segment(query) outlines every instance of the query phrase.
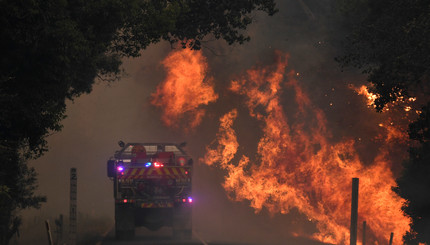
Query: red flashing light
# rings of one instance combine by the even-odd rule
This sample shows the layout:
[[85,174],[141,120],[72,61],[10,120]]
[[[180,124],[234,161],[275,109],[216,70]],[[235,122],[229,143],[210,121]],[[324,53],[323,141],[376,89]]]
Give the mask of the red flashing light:
[[158,167],[156,168],[160,167],[163,167],[164,165],[162,163],[154,162],[154,167]]
[[126,199],[124,199],[123,202],[126,203],[129,201]]
[[185,203],[186,201],[185,197],[184,199],[181,200]]
[[184,166],[186,162],[186,159],[183,157],[179,157],[177,161],[179,162],[177,163],[181,166]]

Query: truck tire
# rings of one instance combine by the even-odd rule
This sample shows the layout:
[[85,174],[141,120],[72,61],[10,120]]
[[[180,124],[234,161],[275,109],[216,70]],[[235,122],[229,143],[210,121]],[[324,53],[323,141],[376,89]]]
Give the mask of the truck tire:
[[192,216],[191,207],[178,207],[180,208],[175,208],[172,225],[173,237],[176,240],[191,240],[192,236]]
[[192,238],[192,230],[190,229],[173,229],[173,239],[176,240],[191,240]]
[[118,240],[132,240],[134,238],[135,234],[134,228],[133,230],[115,230],[115,238]]
[[128,204],[116,204],[115,207],[115,235],[116,239],[121,240],[131,240],[134,238],[135,234],[134,207]]

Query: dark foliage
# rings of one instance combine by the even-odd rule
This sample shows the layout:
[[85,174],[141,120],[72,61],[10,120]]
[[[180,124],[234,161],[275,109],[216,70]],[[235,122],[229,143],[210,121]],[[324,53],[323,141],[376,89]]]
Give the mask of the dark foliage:
[[345,1],[341,0],[341,10],[345,19],[345,29],[350,30],[344,45],[345,51],[344,55],[336,59],[344,66],[354,66],[360,68],[363,72],[368,74],[368,81],[374,85],[373,91],[380,96],[375,102],[378,111],[382,110],[385,105],[402,97],[406,98],[416,96],[429,95],[430,63],[429,55],[430,51],[430,2],[426,0],[380,0],[376,1],[364,0]]
[[[28,167],[25,161],[21,158],[19,153],[15,149],[19,147],[13,144],[9,141],[8,145],[0,145],[0,161],[2,164],[0,170],[0,235],[0,244],[7,244],[12,235],[16,233],[21,223],[21,219],[18,214],[19,210],[31,207],[37,208],[40,207],[40,203],[46,201],[46,197],[33,194],[37,187],[36,182],[36,174],[33,168]],[[13,147],[12,149],[8,149],[7,147]]]
[[430,191],[430,136],[429,132],[430,122],[430,108],[428,104],[424,109],[418,120],[410,125],[409,133],[412,139],[422,142],[419,146],[410,148],[410,158],[404,165],[404,170],[401,177],[397,179],[398,186],[393,190],[408,201],[407,203],[403,208],[404,212],[412,218],[411,230],[413,230],[405,236],[404,239],[407,244],[414,244],[425,243],[430,244],[430,195],[426,194]]
[[224,39],[228,44],[241,43],[250,40],[249,36],[242,33],[252,21],[251,11],[260,10],[265,12],[270,15],[274,15],[277,11],[273,0],[239,0],[235,1],[223,0],[197,0],[165,1],[153,0],[151,1],[136,1],[132,7],[129,15],[125,17],[124,25],[119,33],[117,31],[113,46],[114,50],[134,56],[139,55],[139,50],[143,49],[152,43],[157,42],[162,39],[172,43],[181,42],[184,48],[187,44],[191,49],[200,49],[202,41],[208,34],[217,39]]
[[121,73],[121,57],[135,57],[150,44],[165,40],[171,43],[181,42],[182,46],[199,50],[205,37],[211,35],[217,39],[224,39],[228,44],[242,43],[250,39],[243,32],[252,21],[251,12],[257,10],[261,10],[271,15],[276,12],[274,0],[240,0],[236,1],[218,0],[96,0],[1,0],[0,5],[0,44],[3,48],[0,63],[0,224],[0,244],[7,244],[12,234],[16,232],[20,222],[17,212],[21,209],[29,207],[38,207],[44,198],[34,195],[36,179],[34,170],[25,164],[28,159],[40,157],[47,149],[46,137],[51,133],[62,129],[61,121],[65,118],[66,100],[75,98],[85,93],[89,93],[96,78],[109,81],[117,80]]

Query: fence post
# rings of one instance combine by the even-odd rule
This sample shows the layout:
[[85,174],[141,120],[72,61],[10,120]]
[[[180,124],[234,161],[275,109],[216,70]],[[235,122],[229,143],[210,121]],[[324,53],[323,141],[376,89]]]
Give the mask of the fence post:
[[362,234],[363,232],[362,237],[362,245],[365,245],[366,243],[366,235],[365,237],[366,233],[366,221],[363,221],[363,227]]
[[48,242],[49,245],[53,245],[52,236],[50,229],[50,227],[49,220],[45,220],[46,230],[47,230]]
[[352,191],[351,210],[351,216],[350,235],[350,245],[356,245],[357,239],[357,229],[358,209],[358,197],[359,183],[359,179],[357,178],[353,178],[352,181]]
[[69,245],[76,245],[77,237],[77,172],[76,168],[71,168],[70,175],[70,204],[69,225]]

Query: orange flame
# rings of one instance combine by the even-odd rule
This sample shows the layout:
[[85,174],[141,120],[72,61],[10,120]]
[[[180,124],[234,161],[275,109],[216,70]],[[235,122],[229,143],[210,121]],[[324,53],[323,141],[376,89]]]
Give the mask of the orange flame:
[[237,151],[239,145],[236,138],[235,132],[232,128],[233,121],[237,118],[237,110],[235,109],[220,118],[220,127],[219,131],[217,135],[217,139],[218,145],[217,143],[216,149],[208,149],[208,150],[205,156],[206,157],[205,162],[206,164],[211,165],[215,163],[219,163],[222,168],[228,168],[228,164],[234,157]]
[[[406,99],[405,98],[401,93],[400,91],[396,100],[386,105],[385,111],[390,111],[390,107],[391,107],[404,104],[404,106],[402,107],[405,112],[409,112],[413,109],[411,105],[411,103],[415,102],[417,99],[416,97],[410,97]],[[378,97],[379,96],[371,92],[369,92],[369,88],[367,86],[363,85],[358,88],[352,85],[349,86],[356,92],[358,93],[356,94],[362,95],[366,98],[367,102],[367,106],[375,108],[376,107],[375,102]],[[415,113],[419,114],[418,112]]]
[[355,91],[360,95],[362,95],[366,97],[367,101],[367,106],[370,107],[376,107],[375,102],[375,101],[378,97],[376,94],[369,92],[368,87],[364,85],[360,86],[362,87],[357,88],[352,86]]
[[218,96],[214,91],[213,86],[213,77],[206,77],[208,68],[207,62],[201,51],[195,51],[188,49],[181,49],[172,52],[166,57],[162,63],[167,71],[167,77],[157,88],[156,92],[151,95],[151,104],[162,109],[162,119],[165,125],[171,127],[179,127],[179,122],[184,120],[188,124],[186,128],[194,128],[200,124],[205,114],[205,110],[200,106],[206,105],[217,100]]
[[[330,143],[330,133],[327,129],[325,115],[320,109],[316,108],[295,79],[295,71],[285,75],[287,56],[279,54],[276,66],[252,69],[239,79],[231,82],[230,90],[244,96],[250,115],[262,123],[263,135],[258,144],[257,160],[253,161],[243,154],[238,162],[234,162],[238,147],[237,135],[233,127],[237,114],[236,110],[229,112],[220,119],[221,125],[216,140],[207,148],[208,152],[202,161],[210,165],[218,162],[220,167],[228,172],[223,185],[232,200],[248,200],[257,213],[264,208],[273,213],[288,213],[292,208],[296,208],[316,224],[319,231],[312,236],[320,241],[337,244],[347,244],[349,240],[351,189],[351,178],[360,177],[359,204],[359,222],[366,221],[369,229],[369,236],[374,238],[374,244],[388,243],[387,233],[394,232],[394,244],[400,244],[402,235],[409,230],[410,218],[403,214],[401,207],[405,200],[396,195],[390,188],[396,184],[390,167],[390,163],[387,157],[389,146],[383,147],[372,166],[364,167],[356,151],[352,140],[336,143]],[[298,107],[291,125],[280,101],[280,96],[284,80],[289,80],[285,84],[289,92],[293,92]]]

